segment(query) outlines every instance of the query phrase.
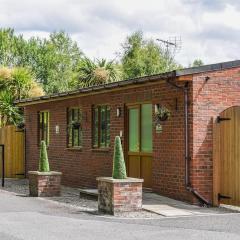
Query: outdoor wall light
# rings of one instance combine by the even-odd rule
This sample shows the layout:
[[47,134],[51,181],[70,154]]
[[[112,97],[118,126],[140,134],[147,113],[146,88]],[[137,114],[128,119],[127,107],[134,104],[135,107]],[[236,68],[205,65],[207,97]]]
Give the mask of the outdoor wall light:
[[59,125],[56,125],[55,128],[55,133],[58,134],[60,133],[60,129]]
[[117,117],[120,117],[121,115],[121,108],[119,108],[121,107],[117,108]]

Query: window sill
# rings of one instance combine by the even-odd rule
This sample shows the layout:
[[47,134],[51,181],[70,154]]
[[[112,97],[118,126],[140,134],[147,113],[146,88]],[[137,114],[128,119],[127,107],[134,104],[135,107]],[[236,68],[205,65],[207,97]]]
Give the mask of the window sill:
[[91,150],[94,152],[109,152],[110,150],[110,148],[92,148]]
[[82,151],[82,147],[67,147],[66,150],[75,151]]

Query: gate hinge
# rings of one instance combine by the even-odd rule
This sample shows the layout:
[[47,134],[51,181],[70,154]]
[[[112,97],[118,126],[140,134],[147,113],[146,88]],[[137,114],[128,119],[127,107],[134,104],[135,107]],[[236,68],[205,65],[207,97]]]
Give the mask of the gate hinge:
[[229,196],[221,195],[219,192],[218,195],[218,201],[220,201],[220,199],[231,199],[231,197]]
[[225,118],[218,116],[217,119],[217,123],[220,123],[222,121],[231,120],[231,118]]

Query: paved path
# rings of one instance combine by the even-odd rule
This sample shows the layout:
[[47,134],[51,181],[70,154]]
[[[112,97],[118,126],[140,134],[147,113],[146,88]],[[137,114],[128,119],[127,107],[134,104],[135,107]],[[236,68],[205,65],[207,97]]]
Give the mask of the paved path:
[[175,239],[173,240],[186,239],[190,240],[193,239],[232,239],[230,240],[240,239],[240,215],[235,213],[218,214],[207,216],[194,216],[170,218],[150,219],[126,219],[106,217],[91,215],[81,212],[77,209],[69,208],[60,206],[56,203],[50,201],[27,197],[17,196],[13,193],[9,193],[4,191],[0,191],[0,240],[73,240],[112,239],[117,240],[122,239],[126,240],[137,239],[149,239],[153,240],[158,239]]

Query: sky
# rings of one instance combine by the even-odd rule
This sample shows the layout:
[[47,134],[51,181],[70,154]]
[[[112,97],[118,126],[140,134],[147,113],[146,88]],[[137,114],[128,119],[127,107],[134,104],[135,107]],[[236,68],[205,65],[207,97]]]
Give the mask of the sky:
[[181,47],[176,54],[176,60],[184,66],[188,66],[195,59],[202,59],[205,64],[234,60],[239,59],[240,47],[240,0],[20,0],[0,0],[0,27],[3,28],[9,27],[14,28],[18,34],[22,34],[26,38],[33,36],[48,37],[49,33],[54,31],[63,30],[67,32],[73,39],[77,41],[80,48],[86,55],[92,58],[100,58],[115,59],[126,37],[135,31],[142,30],[145,37],[151,38],[155,40],[159,38],[164,40],[181,39],[180,44],[177,45]]

